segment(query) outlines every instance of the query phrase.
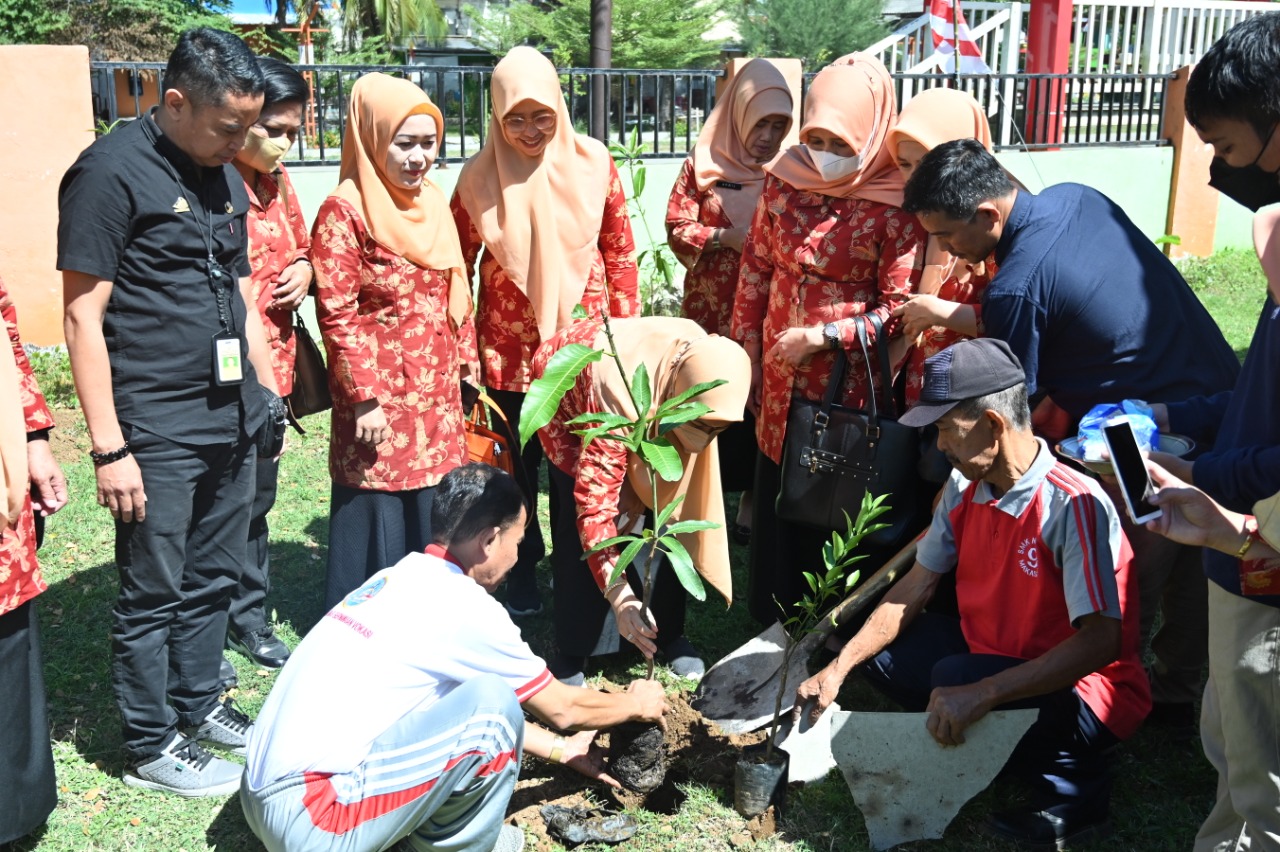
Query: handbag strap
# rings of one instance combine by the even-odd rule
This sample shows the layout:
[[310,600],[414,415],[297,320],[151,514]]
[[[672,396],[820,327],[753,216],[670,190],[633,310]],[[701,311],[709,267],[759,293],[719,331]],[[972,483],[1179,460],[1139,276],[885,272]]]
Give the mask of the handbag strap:
[[471,422],[477,422],[477,414],[482,405],[488,408],[491,413],[496,413],[503,426],[509,450],[514,456],[512,468],[515,474],[516,481],[525,499],[526,509],[526,528],[531,523],[536,523],[536,495],[528,479],[520,451],[518,440],[506,415],[498,405],[482,388],[478,394],[476,406],[472,409]]
[[866,323],[859,323],[857,330],[859,340],[867,367],[867,377],[871,388],[872,412],[876,414],[880,403],[878,395],[882,392],[885,396],[883,404],[884,414],[890,419],[897,419],[896,405],[893,398],[888,341],[883,333],[883,322],[880,317],[874,314],[863,315],[874,330],[875,336],[874,344],[878,355],[880,381],[878,388],[870,366]]

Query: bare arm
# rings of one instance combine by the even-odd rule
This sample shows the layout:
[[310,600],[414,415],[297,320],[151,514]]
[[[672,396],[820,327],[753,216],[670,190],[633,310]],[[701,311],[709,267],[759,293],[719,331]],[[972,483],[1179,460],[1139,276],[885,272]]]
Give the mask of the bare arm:
[[[524,752],[545,760],[566,765],[583,775],[621,790],[621,785],[606,771],[603,752],[595,743],[597,732],[593,730],[585,730],[566,737],[562,737],[534,723],[526,721],[524,732]],[[557,746],[561,750],[556,754]]]
[[835,699],[844,681],[852,670],[877,654],[895,640],[931,599],[942,575],[927,569],[917,561],[910,571],[892,587],[861,629],[842,649],[839,656],[818,673],[801,684],[797,691],[796,716],[812,701],[811,719],[815,721]]
[[525,707],[544,723],[561,730],[580,730],[605,728],[629,721],[644,721],[662,723],[667,707],[662,688],[656,681],[640,680],[633,682],[625,693],[606,693],[579,687],[570,687],[556,680],[525,702]]
[[[110,365],[102,325],[114,283],[83,273],[64,270],[64,330],[74,381],[90,434],[93,451],[102,453],[117,450],[125,443],[115,409]],[[97,503],[109,509],[113,517],[125,522],[144,520],[146,499],[140,470],[133,456],[127,455],[116,462],[96,467]]]
[[1040,656],[972,684],[934,689],[930,697],[926,726],[932,736],[942,745],[959,745],[965,741],[963,731],[996,706],[1069,688],[1086,675],[1099,670],[1118,658],[1121,647],[1121,620],[1096,613],[1080,617],[1080,627],[1075,634]]

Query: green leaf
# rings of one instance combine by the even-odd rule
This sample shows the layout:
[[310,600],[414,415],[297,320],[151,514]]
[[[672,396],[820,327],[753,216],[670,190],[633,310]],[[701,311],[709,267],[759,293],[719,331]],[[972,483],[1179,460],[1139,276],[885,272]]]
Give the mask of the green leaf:
[[621,545],[625,542],[638,541],[644,542],[644,538],[640,536],[628,534],[629,535],[621,535],[612,537],[598,543],[588,550],[586,554],[591,554],[613,547]]
[[719,528],[720,524],[712,521],[691,519],[677,522],[666,529],[663,533],[664,536],[687,534],[699,531]]
[[578,320],[587,319],[588,317],[587,311],[583,305],[580,303],[575,305],[571,313],[571,319]]
[[646,183],[646,170],[643,165],[637,168],[633,176],[633,194],[635,198],[639,198],[643,193]]
[[683,466],[678,452],[668,439],[662,436],[655,438],[646,438],[640,444],[640,452],[659,477],[668,482],[678,481],[683,476]]
[[607,437],[612,427],[604,426],[599,426],[590,429],[578,430],[574,430],[574,433],[580,437],[582,444],[582,451],[588,448],[592,442],[603,437]]
[[620,160],[624,161],[630,159],[630,152],[622,146],[616,143],[609,143],[608,149],[615,161]]
[[674,409],[694,397],[714,388],[727,383],[726,379],[716,379],[711,381],[699,383],[664,401],[659,407],[658,412]]
[[684,501],[684,494],[678,496],[664,507],[662,508],[657,516],[654,526],[659,529],[663,527],[676,508]]
[[578,425],[597,424],[612,429],[633,426],[633,421],[625,416],[611,413],[585,413],[566,421],[566,425],[571,426]]
[[818,583],[816,577],[810,572],[803,572],[802,576],[812,591],[816,594],[818,590]]
[[675,411],[662,416],[653,418],[660,423],[659,430],[659,435],[665,435],[682,424],[699,419],[712,410],[703,403],[691,403]]
[[632,375],[631,384],[631,392],[637,412],[640,416],[647,416],[652,400],[649,377],[647,367],[642,361],[636,368]]
[[633,158],[639,146],[639,123],[633,127],[628,143],[631,155]]
[[846,593],[851,590],[860,581],[860,570],[855,570],[846,577],[844,586]]
[[532,382],[526,395],[520,412],[520,447],[524,447],[535,433],[551,421],[564,395],[573,385],[584,368],[589,364],[599,361],[602,356],[601,352],[581,344],[568,344],[550,358],[542,377]]
[[637,540],[628,545],[622,552],[609,578],[609,585],[615,583],[633,561],[646,542],[642,540]]
[[690,596],[699,601],[705,601],[706,597],[705,587],[702,579],[696,570],[689,554],[683,545],[677,539],[664,537],[661,541],[664,546],[672,567],[681,585]]

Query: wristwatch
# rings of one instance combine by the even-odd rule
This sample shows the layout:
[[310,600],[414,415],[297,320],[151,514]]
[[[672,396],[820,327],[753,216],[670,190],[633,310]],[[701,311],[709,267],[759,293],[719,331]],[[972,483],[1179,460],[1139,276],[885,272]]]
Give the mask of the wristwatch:
[[833,322],[825,325],[823,329],[823,337],[828,349],[835,350],[840,347],[840,333],[837,325]]

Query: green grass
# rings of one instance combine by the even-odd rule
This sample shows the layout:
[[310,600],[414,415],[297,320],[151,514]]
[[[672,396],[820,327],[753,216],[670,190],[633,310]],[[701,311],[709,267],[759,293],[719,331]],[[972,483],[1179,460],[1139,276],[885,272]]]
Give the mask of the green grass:
[[[86,455],[88,439],[77,411],[64,407],[57,412],[56,451],[69,478],[72,503],[51,521],[41,558],[50,589],[38,599],[60,800],[44,832],[14,845],[10,852],[90,850],[260,850],[244,822],[237,799],[188,802],[122,786],[119,720],[110,688],[110,614],[117,588],[110,517],[93,500],[94,476]],[[690,784],[686,800],[675,815],[640,814],[641,832],[624,847],[631,850],[718,850],[742,848],[810,852],[866,849],[866,831],[842,779],[834,774],[822,783],[791,791],[779,836],[753,843],[743,821],[729,808],[733,791]],[[281,466],[280,493],[272,518],[272,593],[268,601],[280,633],[291,646],[320,618],[329,492],[326,417],[311,417],[306,438],[293,437]],[[1199,823],[1210,807],[1216,777],[1195,744],[1176,744],[1145,729],[1122,746],[1117,757],[1113,819],[1118,835],[1098,848],[1121,850],[1188,849]],[[1182,269],[1239,354],[1246,349],[1266,288],[1251,252],[1223,252],[1209,259],[1183,262]],[[740,603],[727,610],[720,601],[693,604],[688,621],[690,637],[713,661],[759,631]],[[1009,848],[981,835],[980,824],[1008,791],[988,790],[965,806],[943,840],[909,845],[906,850],[992,850]],[[75,404],[63,353],[52,349],[35,357],[42,384],[62,406]],[[275,677],[231,653],[241,680],[238,701],[252,713],[260,707]],[[594,673],[621,682],[644,675],[644,667],[635,656],[603,660]],[[855,677],[839,699],[846,709],[890,709]],[[552,631],[549,615],[522,624],[536,652],[550,653]],[[745,550],[734,547],[735,585],[745,589]],[[659,672],[670,689],[688,689],[683,680]],[[544,601],[552,600],[545,569],[542,575]]]

